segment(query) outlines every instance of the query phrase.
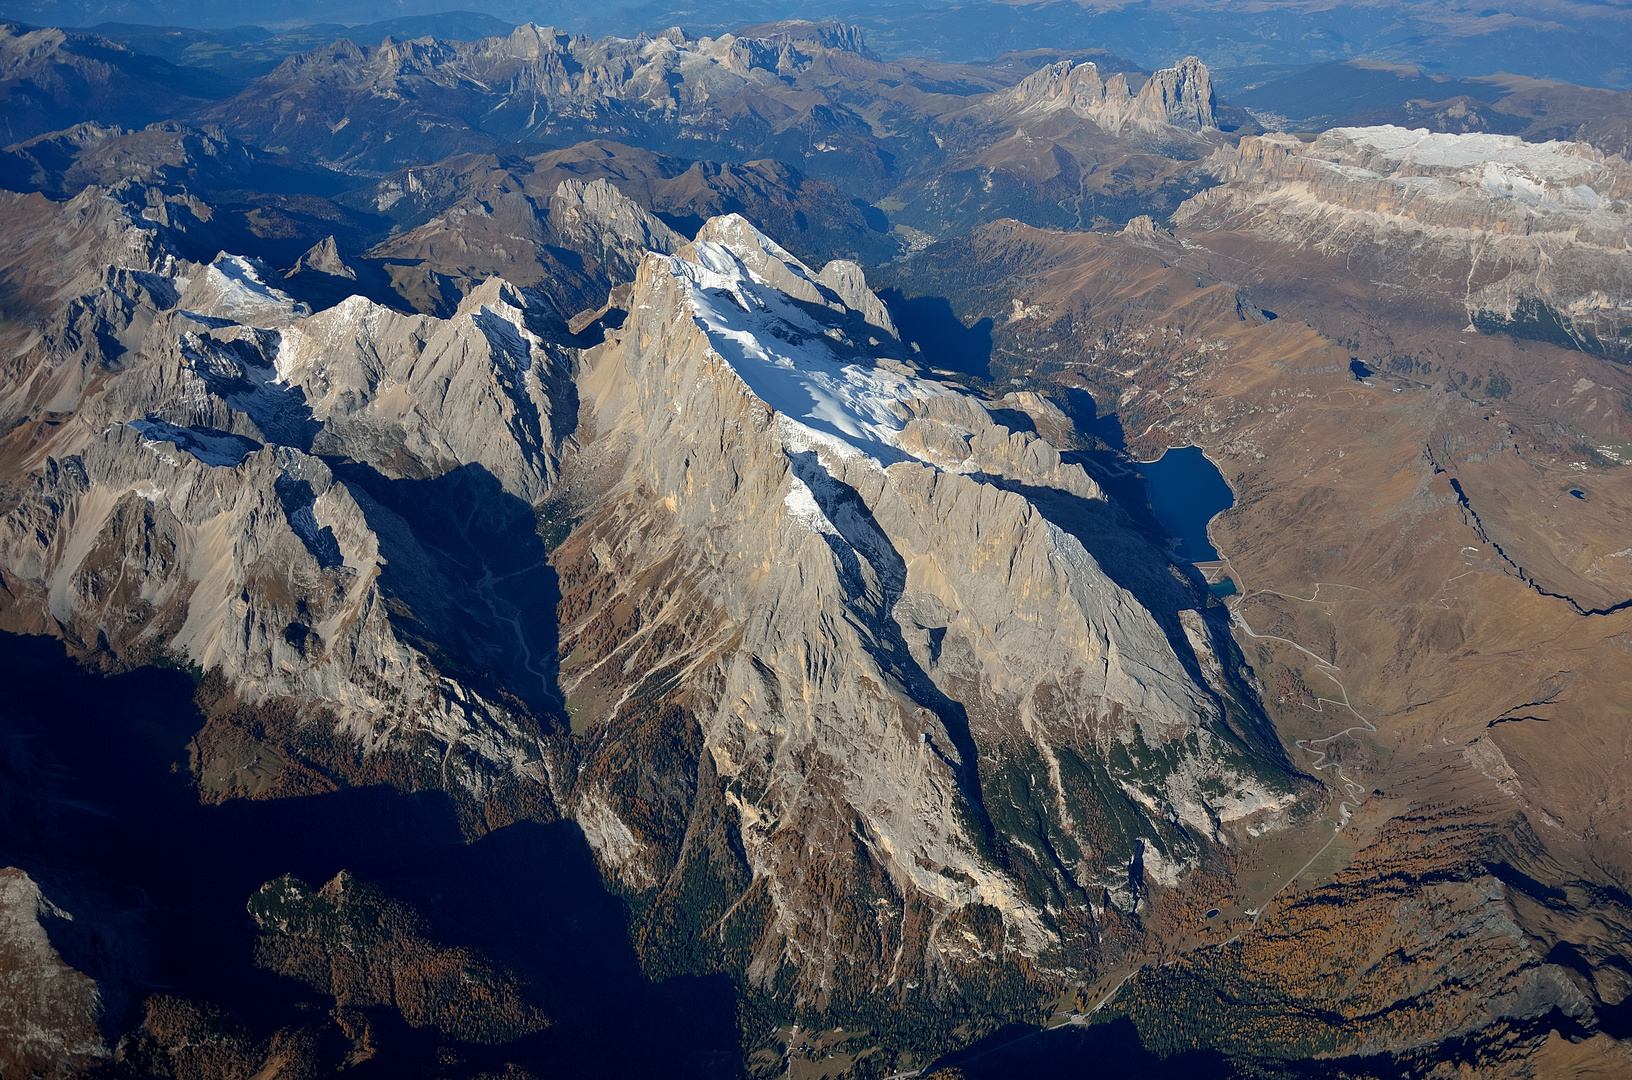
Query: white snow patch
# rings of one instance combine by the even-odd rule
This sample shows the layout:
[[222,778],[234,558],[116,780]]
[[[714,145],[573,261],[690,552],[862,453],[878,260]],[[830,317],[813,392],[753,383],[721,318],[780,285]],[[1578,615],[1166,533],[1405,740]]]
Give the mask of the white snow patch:
[[187,299],[207,317],[227,318],[245,325],[267,325],[289,321],[296,317],[310,314],[310,308],[271,286],[262,278],[255,264],[243,257],[223,252],[206,268],[202,277],[189,287]]
[[1560,182],[1597,170],[1599,163],[1583,151],[1583,144],[1555,141],[1528,143],[1516,136],[1481,133],[1437,133],[1424,128],[1408,129],[1392,125],[1339,128],[1335,132],[1355,143],[1375,150],[1388,160],[1434,168],[1469,168],[1493,162],[1521,169],[1538,179]]
[[260,444],[248,438],[210,429],[183,427],[162,421],[148,420],[129,421],[126,425],[137,431],[148,445],[169,442],[205,464],[218,467],[236,467],[250,454],[261,448]]
[[670,258],[670,271],[685,284],[689,307],[714,348],[759,399],[833,450],[859,451],[883,465],[911,456],[900,447],[897,436],[913,414],[905,403],[947,392],[935,383],[894,372],[874,363],[846,361],[835,355],[821,325],[773,289],[760,283],[728,248],[710,241],[695,244],[699,262]]
[[813,531],[829,535],[837,535],[837,530],[827,518],[818,505],[810,488],[798,477],[790,474],[790,489],[784,499],[784,505],[792,517]]
[[[1371,151],[1405,171],[1426,170],[1439,177],[1454,173],[1457,181],[1500,198],[1515,200],[1535,209],[1590,211],[1608,207],[1610,200],[1592,185],[1607,178],[1601,155],[1585,144],[1555,141],[1528,143],[1517,137],[1484,133],[1451,134],[1384,125],[1333,129],[1331,133]],[[1428,177],[1396,174],[1392,179],[1401,183],[1429,183]]]

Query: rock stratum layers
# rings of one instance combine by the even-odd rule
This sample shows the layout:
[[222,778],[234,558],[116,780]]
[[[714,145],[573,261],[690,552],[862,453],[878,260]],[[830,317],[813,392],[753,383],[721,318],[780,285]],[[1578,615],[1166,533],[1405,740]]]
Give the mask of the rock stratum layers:
[[1173,217],[1184,228],[1247,233],[1267,242],[1351,256],[1386,284],[1410,276],[1417,294],[1454,311],[1459,304],[1474,327],[1625,357],[1632,337],[1632,319],[1624,299],[1632,265],[1631,170],[1625,161],[1575,141],[1527,143],[1514,136],[1442,133],[1381,126],[1333,129],[1309,141],[1288,134],[1248,137],[1216,154],[1212,164],[1225,183],[1190,199]]
[[[617,462],[617,479],[554,559],[563,576],[562,683],[570,710],[587,718],[599,743],[675,708],[696,725],[702,777],[718,777],[728,831],[770,906],[769,928],[758,935],[749,975],[772,985],[791,960],[809,994],[854,993],[861,967],[872,987],[955,978],[964,965],[1012,953],[1066,975],[1096,963],[1090,935],[1069,932],[1055,913],[1074,909],[1088,925],[1137,910],[1151,884],[1174,884],[1236,825],[1284,816],[1293,792],[1227,671],[1228,647],[1196,610],[1171,633],[1100,567],[1067,525],[1070,503],[1105,502],[1096,484],[1043,440],[999,426],[976,400],[858,348],[853,337],[869,327],[812,273],[738,218],[721,218],[676,257],[648,257],[637,278],[628,323],[586,359],[584,452]],[[650,887],[673,876],[663,835],[632,827],[638,788],[628,776],[600,775],[583,773],[573,799],[590,840],[629,887]],[[977,917],[998,934],[979,947],[969,935]],[[869,881],[866,906],[842,884]]]
[[1196,134],[1220,128],[1214,113],[1216,99],[1207,67],[1195,56],[1187,56],[1172,67],[1154,72],[1135,91],[1126,73],[1114,72],[1107,77],[1094,62],[1061,61],[1043,67],[1011,89],[998,92],[982,106],[996,118],[1041,117],[1063,110],[1093,121],[1110,134],[1120,134],[1127,131],[1161,132],[1173,127]]
[[[602,343],[570,348],[553,303],[495,278],[470,289],[447,319],[394,311],[357,296],[315,314],[277,289],[264,267],[228,254],[205,265],[169,249],[163,216],[88,192],[74,213],[81,245],[109,266],[35,281],[35,296],[78,313],[36,333],[6,371],[12,480],[0,515],[3,626],[61,637],[80,654],[119,668],[158,660],[198,671],[213,705],[193,767],[206,799],[269,798],[383,781],[404,789],[442,789],[459,805],[468,836],[521,817],[574,820],[612,887],[631,899],[641,962],[654,974],[725,972],[778,1017],[867,1018],[885,1047],[946,1048],[934,1024],[907,1031],[878,1002],[900,1003],[904,1015],[1011,1015],[1139,949],[1194,876],[1227,877],[1234,838],[1282,827],[1306,810],[1286,759],[1207,595],[1176,574],[1080,468],[1031,431],[1011,430],[965,389],[924,378],[856,265],[833,261],[817,274],[736,215],[712,219],[690,244],[639,255],[627,316]],[[673,235],[605,184],[562,185],[556,228],[577,228],[611,265]]]

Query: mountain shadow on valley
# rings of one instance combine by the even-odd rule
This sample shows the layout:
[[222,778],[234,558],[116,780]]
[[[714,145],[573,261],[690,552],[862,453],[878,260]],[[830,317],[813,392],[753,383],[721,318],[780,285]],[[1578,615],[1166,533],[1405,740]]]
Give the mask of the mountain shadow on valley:
[[994,321],[986,316],[972,325],[965,325],[954,312],[950,300],[937,296],[906,297],[899,288],[887,288],[878,293],[887,306],[904,342],[915,347],[920,361],[932,368],[974,376],[984,380],[991,379],[992,330]]
[[390,478],[368,464],[331,462],[336,474],[365,496],[359,501],[387,562],[379,579],[398,624],[450,674],[494,699],[515,698],[540,717],[560,717],[563,700],[558,687],[559,583],[538,530],[534,507],[505,491],[497,478],[480,464],[467,463],[433,478]]
[[[143,1001],[188,999],[225,1016],[222,1023],[254,1043],[292,1025],[322,1022],[335,1001],[299,982],[255,966],[256,932],[245,904],[266,883],[290,873],[315,888],[345,870],[419,913],[436,943],[478,951],[518,974],[522,993],[553,1023],[541,1031],[498,1046],[459,1042],[434,1027],[412,1026],[390,1007],[365,1008],[377,1053],[353,1068],[359,1077],[514,1075],[714,1075],[718,1063],[740,1058],[732,985],[723,977],[681,977],[653,983],[643,975],[628,936],[629,913],[623,900],[607,892],[583,833],[573,821],[518,821],[466,844],[449,794],[379,785],[294,798],[236,799],[206,806],[188,764],[195,735],[205,722],[188,673],[151,667],[106,677],[81,669],[54,639],[0,634],[0,676],[11,690],[0,714],[0,865],[20,867],[75,919],[43,919],[61,954],[107,984],[104,1026],[109,1045],[140,1023]],[[643,1038],[627,1038],[629,1024],[639,1024]]]
[[968,1080],[1063,1080],[1083,1076],[1083,1062],[1093,1061],[1100,1075],[1137,1077],[1141,1080],[1233,1080],[1242,1075],[1222,1054],[1211,1050],[1194,1050],[1164,1058],[1145,1048],[1133,1023],[1121,1017],[1109,1022],[1042,1031],[1017,1024],[999,1030],[964,1049],[944,1057],[925,1071],[955,1070]]
[[1115,411],[1100,415],[1097,403],[1088,391],[1079,387],[1065,387],[1052,398],[1071,421],[1077,433],[1089,439],[1106,445],[1112,450],[1120,453],[1126,450],[1127,440],[1120,417]]

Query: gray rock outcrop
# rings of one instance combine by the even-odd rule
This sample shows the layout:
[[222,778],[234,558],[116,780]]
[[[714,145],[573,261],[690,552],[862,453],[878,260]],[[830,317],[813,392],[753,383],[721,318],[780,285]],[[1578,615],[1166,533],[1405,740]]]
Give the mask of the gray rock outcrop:
[[1625,282],[1632,273],[1627,241],[1632,232],[1632,168],[1584,143],[1527,143],[1511,135],[1437,133],[1386,126],[1332,129],[1308,144],[1291,135],[1250,136],[1216,152],[1211,164],[1224,183],[1186,201],[1172,217],[1179,226],[1244,232],[1278,244],[1387,268],[1397,277],[1405,267],[1421,296],[1464,311],[1474,328],[1544,338],[1617,356],[1626,356],[1632,318],[1611,283]]
[[[813,987],[854,959],[810,928],[829,904],[810,883],[876,880],[891,942],[914,907],[930,922],[908,957],[876,956],[882,971],[947,979],[976,957],[954,929],[971,909],[995,909],[1011,936],[1005,949],[1067,965],[1077,948],[1049,914],[1049,905],[1137,904],[1149,881],[1171,887],[1223,837],[1221,823],[1280,813],[1293,797],[1273,766],[1222,738],[1222,700],[1195,675],[1149,611],[1105,574],[1076,536],[1052,522],[1034,499],[1104,501],[1096,484],[1039,438],[999,426],[980,402],[889,360],[856,359],[836,340],[808,270],[740,221],[715,219],[686,250],[642,263],[626,324],[585,359],[583,453],[620,464],[592,513],[556,558],[567,586],[562,685],[577,728],[604,729],[609,741],[647,712],[654,683],[695,717],[708,772],[722,785],[753,880],[765,879],[776,912],[755,953],[750,975],[769,984],[792,955]],[[611,874],[636,891],[682,872],[616,779],[583,773],[570,805]],[[607,614],[637,604],[638,627],[608,636]],[[1139,827],[1105,830],[1109,804]],[[1097,793],[1087,776],[1117,760]],[[812,845],[835,829],[854,841]],[[1196,640],[1216,667],[1201,620]],[[604,598],[574,609],[576,591]]]
[[[203,266],[130,242],[140,266],[108,269],[78,302],[101,340],[129,343],[53,391],[69,415],[14,443],[24,479],[0,515],[2,623],[135,664],[164,656],[212,673],[244,709],[285,706],[341,746],[413,755],[431,779],[479,806],[497,784],[521,777],[580,825],[608,879],[632,894],[659,889],[650,918],[714,919],[756,985],[895,987],[892,993],[945,992],[997,961],[1043,987],[1081,976],[1138,941],[1151,894],[1214,862],[1238,823],[1273,828],[1298,792],[1277,743],[1261,736],[1226,635],[1154,550],[1113,574],[1100,560],[1140,546],[1092,478],[1031,431],[1012,430],[966,390],[923,377],[854,263],[813,271],[736,215],[712,219],[685,245],[604,183],[560,187],[561,225],[619,252],[644,243],[622,325],[582,355],[559,344],[551,305],[496,278],[472,287],[447,318],[402,314],[355,296],[316,314],[280,290],[266,267],[226,254]],[[1059,420],[1043,403],[1014,399],[1019,412]],[[27,380],[5,400],[28,404]]]
[[1064,110],[1093,122],[1109,133],[1161,132],[1172,127],[1195,134],[1219,129],[1214,113],[1216,99],[1207,67],[1196,57],[1188,55],[1171,68],[1156,71],[1134,91],[1125,72],[1115,72],[1106,78],[1094,62],[1061,61],[1045,66],[1009,90],[997,93],[981,109],[991,117],[1040,117]]
[[70,966],[53,946],[47,923],[72,920],[74,916],[50,901],[27,872],[15,867],[0,868],[0,1070],[7,1075],[55,1078],[75,1075],[111,1056],[99,1026],[103,1007],[101,992],[94,979]]

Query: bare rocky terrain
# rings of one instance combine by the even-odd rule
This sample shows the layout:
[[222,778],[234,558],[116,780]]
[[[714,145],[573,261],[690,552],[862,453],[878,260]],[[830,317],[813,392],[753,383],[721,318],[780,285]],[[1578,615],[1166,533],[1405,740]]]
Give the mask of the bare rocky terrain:
[[[244,88],[186,82],[94,33],[6,29],[13,141],[0,152],[0,661],[17,693],[0,711],[0,1056],[7,1076],[1074,1075],[1095,1059],[1148,1076],[1609,1076],[1624,1066],[1632,963],[1623,739],[1632,564],[1626,557],[1628,163],[1612,146],[1620,98],[1503,83],[1507,110],[1442,110],[1431,131],[1371,122],[1292,133],[1227,100],[1195,56],[1151,72],[1103,50],[1021,52],[981,64],[884,56],[853,26],[782,22],[729,34],[593,38],[529,24],[487,39],[336,40],[289,56]],[[1234,495],[1208,531],[1219,558],[1192,564],[1153,514],[1140,465],[1189,444],[1203,449]],[[1575,111],[1510,132],[1527,94]]]

